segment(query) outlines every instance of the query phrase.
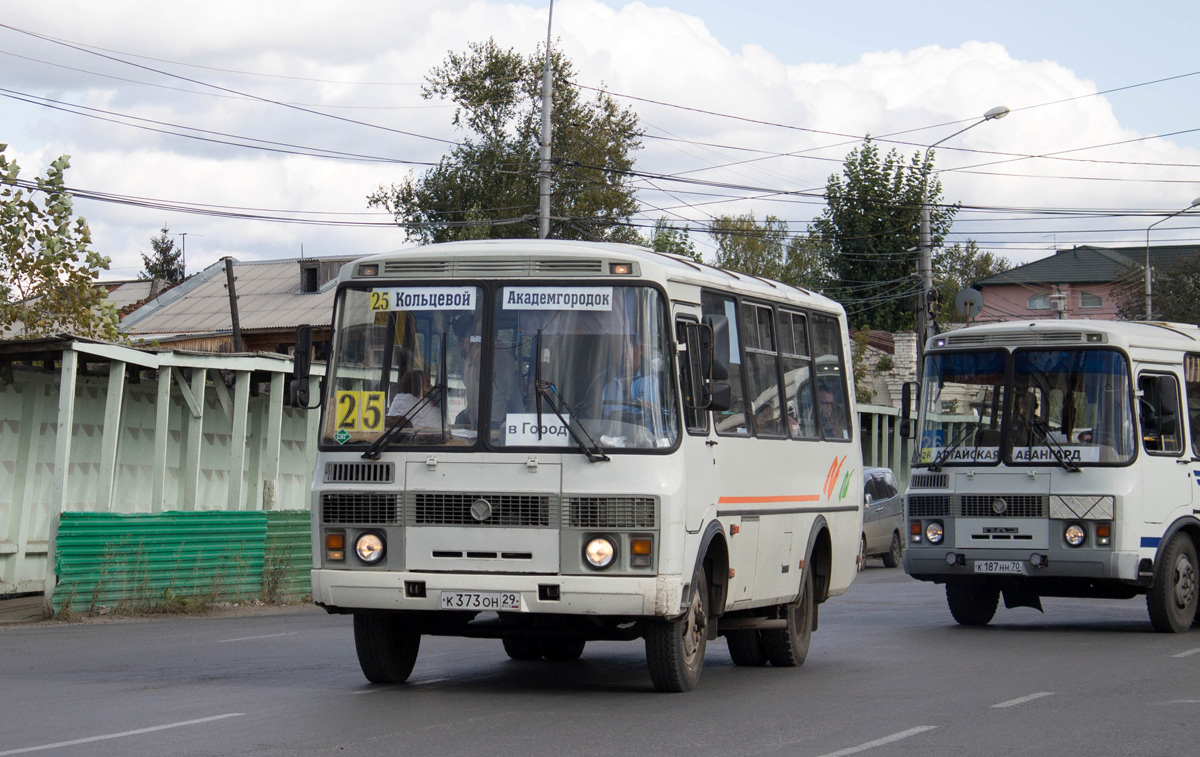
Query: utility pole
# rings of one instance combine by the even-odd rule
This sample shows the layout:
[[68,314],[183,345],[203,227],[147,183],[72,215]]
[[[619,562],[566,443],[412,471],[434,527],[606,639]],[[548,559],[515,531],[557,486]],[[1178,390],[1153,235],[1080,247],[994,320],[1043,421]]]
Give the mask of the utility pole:
[[233,272],[233,262],[232,258],[227,256],[224,260],[230,304],[234,352],[239,353],[244,351],[240,329],[237,301],[235,286],[235,278]]
[[548,17],[548,24],[542,87],[541,156],[539,171],[539,239],[545,239],[549,237],[550,223],[551,185],[552,87],[551,36],[553,0],[551,0]]

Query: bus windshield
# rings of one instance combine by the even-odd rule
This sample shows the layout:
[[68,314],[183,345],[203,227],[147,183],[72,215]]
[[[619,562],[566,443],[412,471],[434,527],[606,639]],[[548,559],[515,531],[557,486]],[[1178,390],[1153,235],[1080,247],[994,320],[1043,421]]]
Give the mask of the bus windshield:
[[1028,350],[1016,352],[1013,357],[1013,379],[1006,462],[1018,464],[1080,464],[1095,463],[1120,464],[1132,461],[1136,447],[1130,400],[1131,392],[1127,361],[1120,353],[1110,350]]
[[[1006,351],[933,354],[927,357],[925,369],[923,424],[914,464],[932,466],[963,464],[1028,464],[1059,465],[1069,469],[1088,464],[1124,464],[1132,460],[1135,450],[1127,360],[1115,350],[1020,350],[1009,356]],[[1011,359],[1011,381],[1006,383],[1006,370]]]
[[[489,446],[501,448],[582,448],[594,455],[600,450],[671,449],[678,439],[679,422],[665,303],[652,287],[509,285],[493,289],[449,284],[345,288],[339,298],[335,355],[331,357],[332,403],[321,432],[325,444],[366,445],[372,455],[381,447],[474,446],[481,432]],[[484,334],[486,300],[494,301],[492,334]]]
[[500,447],[573,447],[580,438],[589,438],[604,449],[650,449],[674,447],[678,434],[678,412],[671,372],[670,344],[663,300],[655,289],[642,286],[608,287],[522,285],[501,287],[496,291],[493,378],[491,392],[489,442]]

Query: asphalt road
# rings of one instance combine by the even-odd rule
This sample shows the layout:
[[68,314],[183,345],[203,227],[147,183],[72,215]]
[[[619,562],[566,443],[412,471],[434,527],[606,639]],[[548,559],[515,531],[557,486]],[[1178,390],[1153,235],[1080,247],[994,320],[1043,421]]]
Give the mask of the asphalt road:
[[988,628],[959,628],[950,617],[941,587],[911,581],[900,569],[867,568],[845,595],[824,604],[808,660],[801,669],[741,668],[732,665],[722,639],[710,644],[700,687],[685,695],[657,694],[650,685],[642,643],[592,643],[577,663],[518,662],[507,659],[498,641],[425,638],[413,676],[405,686],[367,685],[357,666],[350,620],[309,608],[263,611],[240,617],[170,617],[81,624],[46,623],[0,628],[0,757],[8,755],[414,755],[786,755],[797,757],[844,755],[1188,755],[1198,753],[1195,722],[1200,714],[1200,631],[1169,636],[1152,632],[1143,601],[1044,600],[1045,616],[1029,609],[1004,610]]

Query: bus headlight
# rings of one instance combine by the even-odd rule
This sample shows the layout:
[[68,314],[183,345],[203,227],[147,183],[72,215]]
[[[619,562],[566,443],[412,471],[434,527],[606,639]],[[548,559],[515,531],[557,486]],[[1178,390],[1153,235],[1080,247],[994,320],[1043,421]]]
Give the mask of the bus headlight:
[[613,563],[616,553],[616,549],[612,540],[604,536],[598,536],[590,539],[585,546],[584,555],[588,563],[595,568],[602,569],[609,567]]
[[1076,523],[1072,523],[1066,527],[1064,534],[1064,538],[1067,544],[1073,547],[1079,547],[1086,541],[1087,533],[1086,529],[1080,524]]
[[942,542],[944,534],[942,522],[934,521],[928,524],[925,529],[925,536],[929,544],[937,544]]
[[385,553],[385,547],[383,539],[379,534],[372,532],[365,532],[358,537],[355,542],[355,551],[357,555],[364,563],[371,564],[375,564],[381,561]]

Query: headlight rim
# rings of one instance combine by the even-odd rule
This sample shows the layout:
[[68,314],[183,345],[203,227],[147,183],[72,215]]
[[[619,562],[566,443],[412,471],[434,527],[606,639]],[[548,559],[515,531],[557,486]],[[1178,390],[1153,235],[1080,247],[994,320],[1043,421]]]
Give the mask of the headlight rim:
[[[385,558],[387,553],[387,541],[385,535],[378,531],[371,530],[364,531],[356,536],[354,540],[354,555],[364,564],[373,566],[381,564]],[[379,549],[377,555],[374,559],[369,559],[365,557],[360,549],[360,545],[366,537],[372,537],[378,540],[379,544]]]
[[[616,537],[606,534],[593,534],[586,538],[583,545],[582,556],[585,565],[593,570],[602,571],[612,568],[617,562],[619,541]],[[608,560],[604,563],[599,565],[594,562],[589,554],[591,545],[598,541],[602,541],[607,543],[611,550]]]

